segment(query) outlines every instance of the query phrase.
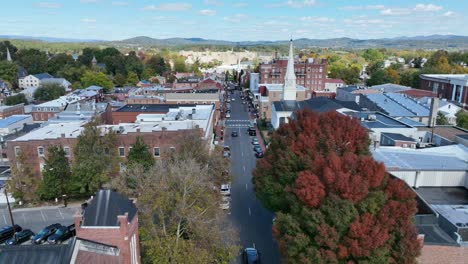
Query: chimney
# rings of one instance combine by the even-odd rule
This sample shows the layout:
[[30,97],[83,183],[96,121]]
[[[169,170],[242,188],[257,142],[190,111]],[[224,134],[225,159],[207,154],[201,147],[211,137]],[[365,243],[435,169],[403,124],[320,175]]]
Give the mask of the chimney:
[[435,97],[433,99],[432,97],[431,103],[429,117],[429,127],[433,127],[436,125],[436,121],[438,113],[439,98]]

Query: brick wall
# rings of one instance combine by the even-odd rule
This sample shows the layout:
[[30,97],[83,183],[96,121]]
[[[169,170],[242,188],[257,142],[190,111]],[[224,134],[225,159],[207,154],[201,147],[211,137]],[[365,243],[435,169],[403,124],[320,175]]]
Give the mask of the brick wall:
[[4,109],[0,111],[0,119],[3,119],[10,116],[15,115],[23,115],[24,113],[24,104],[18,104]]

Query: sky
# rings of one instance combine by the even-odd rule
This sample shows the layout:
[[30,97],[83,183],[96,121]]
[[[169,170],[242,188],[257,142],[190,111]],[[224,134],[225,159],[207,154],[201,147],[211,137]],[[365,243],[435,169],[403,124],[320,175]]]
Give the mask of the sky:
[[1,1],[0,35],[42,36],[64,38],[110,40],[119,40],[139,36],[147,36],[155,38],[189,37],[236,41],[279,40],[294,38],[315,38],[320,39],[346,37],[364,39],[441,34],[468,35],[468,0],[343,0],[252,0],[248,1],[206,0],[191,1],[119,0],[22,0],[8,1]]

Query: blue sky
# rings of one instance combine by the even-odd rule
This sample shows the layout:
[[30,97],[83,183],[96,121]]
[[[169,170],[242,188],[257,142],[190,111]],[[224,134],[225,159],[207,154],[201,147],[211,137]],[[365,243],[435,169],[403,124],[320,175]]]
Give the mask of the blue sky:
[[252,40],[277,40],[288,39],[291,35],[295,38],[324,38],[349,37],[362,39],[420,35],[445,34],[468,35],[468,0],[433,0],[429,1],[415,0],[298,0],[246,1],[208,0],[188,1],[120,0],[17,0],[1,2],[0,35],[20,35],[86,39],[118,40],[138,36],[148,36],[156,38],[183,37],[200,37],[204,38],[239,41]]

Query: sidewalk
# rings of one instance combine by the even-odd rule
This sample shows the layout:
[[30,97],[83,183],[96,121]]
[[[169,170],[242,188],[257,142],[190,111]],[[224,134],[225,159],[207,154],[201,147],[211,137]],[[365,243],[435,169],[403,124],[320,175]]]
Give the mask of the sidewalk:
[[[23,212],[39,210],[50,209],[64,208],[63,203],[59,202],[57,205],[45,206],[34,207],[18,208],[12,208],[12,212]],[[81,204],[83,203],[78,203],[74,202],[76,203],[69,203],[67,204],[67,208],[81,208]]]

